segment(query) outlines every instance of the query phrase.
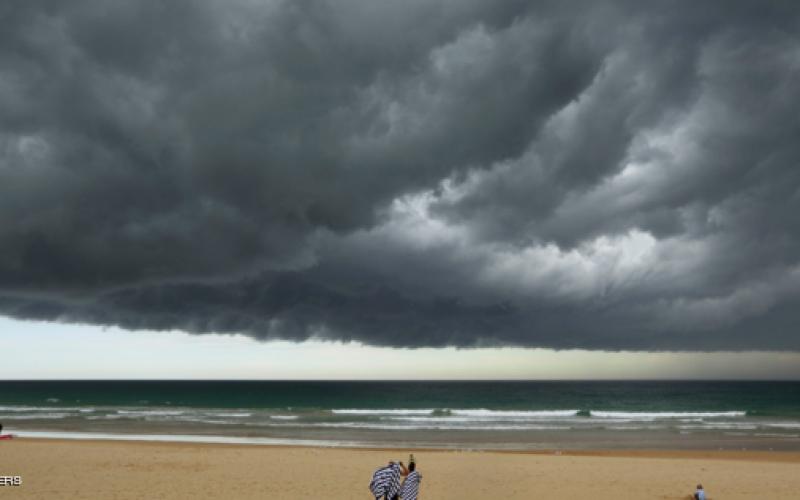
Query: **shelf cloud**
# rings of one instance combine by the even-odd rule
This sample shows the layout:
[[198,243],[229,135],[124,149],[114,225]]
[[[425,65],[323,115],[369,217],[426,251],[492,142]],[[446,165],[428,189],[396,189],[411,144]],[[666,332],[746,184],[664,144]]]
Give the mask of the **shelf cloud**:
[[8,317],[198,333],[239,333],[262,339],[329,339],[398,347],[453,346],[518,346],[615,350],[800,350],[800,38],[800,9],[791,2],[654,2],[332,1],[128,2],[11,0],[0,6],[0,312]]

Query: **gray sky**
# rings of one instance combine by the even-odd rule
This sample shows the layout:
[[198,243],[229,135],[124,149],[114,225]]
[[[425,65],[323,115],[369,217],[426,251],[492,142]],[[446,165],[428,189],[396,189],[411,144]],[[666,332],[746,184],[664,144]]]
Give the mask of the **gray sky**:
[[49,2],[8,0],[0,5],[0,315],[16,319],[54,321],[54,331],[70,323],[192,334],[232,333],[263,340],[329,340],[375,347],[518,347],[612,351],[799,351],[800,308],[800,11],[794,2],[581,2],[409,1]]

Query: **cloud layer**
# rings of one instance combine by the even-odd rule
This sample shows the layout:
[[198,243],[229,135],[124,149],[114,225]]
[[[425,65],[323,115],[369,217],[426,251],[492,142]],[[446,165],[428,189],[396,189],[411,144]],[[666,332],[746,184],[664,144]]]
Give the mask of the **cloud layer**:
[[0,314],[12,317],[116,325],[126,328],[243,333],[259,338],[350,340],[399,347],[513,345],[565,348],[671,350],[800,349],[800,85],[800,10],[790,2],[677,4],[637,2],[331,1],[235,1],[227,2],[5,2],[0,8]]

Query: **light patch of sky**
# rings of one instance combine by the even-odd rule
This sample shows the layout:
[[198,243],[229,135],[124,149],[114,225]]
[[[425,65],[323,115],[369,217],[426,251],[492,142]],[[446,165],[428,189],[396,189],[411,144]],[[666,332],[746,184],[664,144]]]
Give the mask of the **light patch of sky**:
[[279,341],[259,342],[241,335],[193,335],[182,332],[133,332],[95,326],[21,321],[0,317],[0,348],[3,358],[0,368],[0,379],[280,379],[288,380],[323,379],[597,379],[800,379],[800,353],[759,352],[673,353],[617,352],[508,348],[454,349],[396,349],[317,341],[297,343]]

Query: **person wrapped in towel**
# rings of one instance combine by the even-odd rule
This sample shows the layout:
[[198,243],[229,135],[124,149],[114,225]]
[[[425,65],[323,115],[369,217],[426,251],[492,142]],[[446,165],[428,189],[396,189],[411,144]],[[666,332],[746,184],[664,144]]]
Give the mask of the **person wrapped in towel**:
[[369,488],[376,500],[397,500],[400,488],[400,478],[402,462],[389,462],[388,466],[382,467],[376,470],[373,475],[372,480],[369,485]]
[[403,466],[405,478],[400,489],[400,498],[403,500],[417,500],[419,491],[419,488],[422,477],[416,469],[415,462],[411,461],[409,464],[407,469]]

